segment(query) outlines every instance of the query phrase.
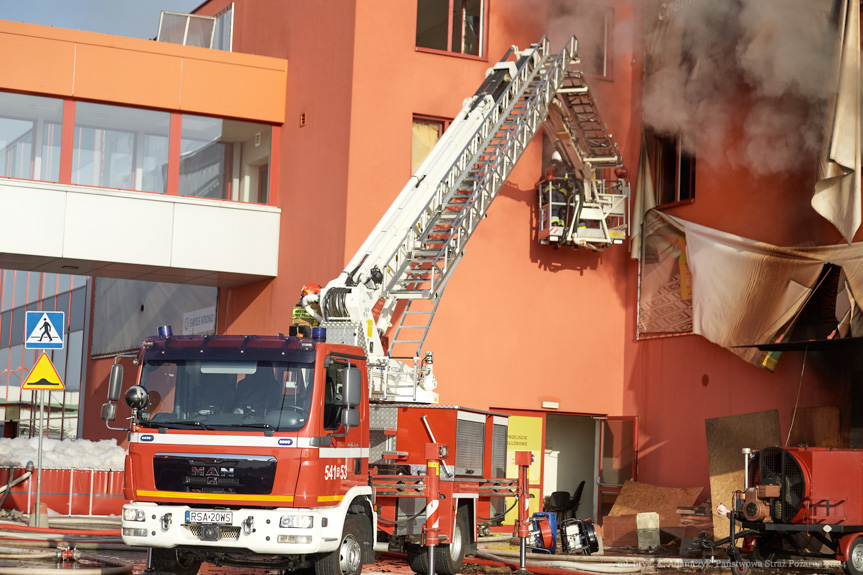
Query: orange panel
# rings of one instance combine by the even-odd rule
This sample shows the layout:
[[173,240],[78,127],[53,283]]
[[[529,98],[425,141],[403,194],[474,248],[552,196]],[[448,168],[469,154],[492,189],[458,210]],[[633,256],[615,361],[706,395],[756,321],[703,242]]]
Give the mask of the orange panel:
[[7,54],[19,54],[27,57],[5,59],[0,66],[0,89],[39,93],[49,96],[72,97],[104,102],[279,123],[284,119],[287,61],[283,59],[222,51],[5,21],[0,20],[0,50]]
[[184,110],[197,110],[204,113],[282,123],[284,121],[285,109],[286,66],[284,71],[269,68],[223,64],[197,59],[185,58],[184,63],[184,70],[181,105]]
[[0,29],[0,53],[13,56],[3,58],[0,64],[0,75],[4,89],[45,93],[62,96],[71,96],[73,88],[73,71],[75,52],[75,45],[64,42],[9,33]]
[[180,105],[182,59],[172,55],[86,44],[77,44],[74,97],[150,107],[178,109]]

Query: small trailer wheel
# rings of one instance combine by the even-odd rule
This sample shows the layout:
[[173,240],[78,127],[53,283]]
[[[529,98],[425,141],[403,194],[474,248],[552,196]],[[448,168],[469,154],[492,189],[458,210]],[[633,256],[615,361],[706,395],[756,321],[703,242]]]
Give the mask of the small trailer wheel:
[[740,549],[733,545],[728,548],[728,555],[731,562],[731,572],[735,575],[748,575],[752,565],[750,561],[745,561],[742,556]]

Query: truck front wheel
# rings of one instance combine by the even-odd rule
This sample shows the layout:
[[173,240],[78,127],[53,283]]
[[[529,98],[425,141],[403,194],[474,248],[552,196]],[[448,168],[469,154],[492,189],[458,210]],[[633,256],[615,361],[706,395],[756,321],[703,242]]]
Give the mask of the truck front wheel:
[[[434,553],[435,572],[442,575],[457,575],[462,567],[465,550],[468,540],[467,518],[466,507],[461,507],[457,514],[455,526],[451,543],[436,546]],[[420,575],[429,575],[428,548],[420,545],[406,545],[406,552],[411,570]]]
[[192,554],[181,550],[177,548],[163,549],[165,548],[152,548],[152,555],[153,567],[157,575],[167,575],[171,574],[182,575],[197,575],[202,562]]
[[359,520],[356,515],[347,515],[345,522],[341,542],[338,549],[326,554],[315,562],[315,575],[360,575],[362,568],[362,532]]
[[848,549],[847,560],[844,564],[844,570],[849,575],[863,575],[863,536],[858,536],[853,541]]

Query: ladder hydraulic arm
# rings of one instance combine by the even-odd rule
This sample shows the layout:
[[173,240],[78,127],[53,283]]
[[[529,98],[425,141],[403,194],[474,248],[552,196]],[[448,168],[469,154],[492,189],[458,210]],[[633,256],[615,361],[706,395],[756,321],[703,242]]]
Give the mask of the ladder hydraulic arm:
[[[572,73],[570,66],[578,61],[576,40],[573,36],[559,54],[551,54],[547,38],[523,51],[513,46],[487,73],[487,77],[474,96],[465,100],[459,113],[347,265],[344,271],[321,291],[321,306],[328,339],[361,346],[368,351],[374,397],[397,400],[435,401],[430,353],[420,358],[422,347],[445,286],[463,256],[467,243],[529,143],[550,117],[559,120],[562,128],[551,131],[553,140],[566,133],[567,142],[577,142],[584,130],[570,106],[556,97]],[[380,338],[390,327],[395,314],[400,318],[386,350]],[[585,152],[570,144],[562,147],[579,159]],[[614,155],[618,151],[608,134]],[[410,367],[401,360],[413,361]]]

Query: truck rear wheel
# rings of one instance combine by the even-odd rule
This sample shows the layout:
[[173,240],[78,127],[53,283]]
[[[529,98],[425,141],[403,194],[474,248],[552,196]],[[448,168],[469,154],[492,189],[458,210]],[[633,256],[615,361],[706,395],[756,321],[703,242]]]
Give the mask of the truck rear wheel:
[[181,550],[177,548],[163,549],[165,548],[152,548],[152,555],[153,567],[157,575],[167,575],[171,574],[182,575],[196,575],[200,569],[201,561],[192,554]]
[[338,549],[326,554],[315,562],[315,575],[359,575],[362,570],[362,530],[356,515],[348,515],[344,524],[342,538]]
[[[457,575],[461,569],[466,546],[468,542],[467,517],[466,507],[461,507],[457,514],[454,532],[451,543],[443,545],[436,545],[434,553],[434,560],[435,572],[442,575]],[[428,548],[420,545],[408,545],[406,549],[409,565],[414,572],[420,575],[429,575]]]

